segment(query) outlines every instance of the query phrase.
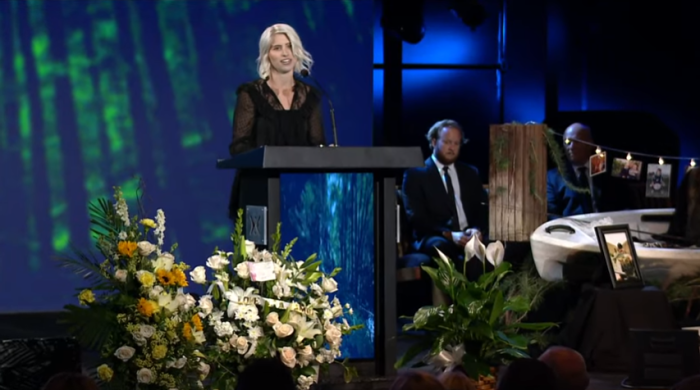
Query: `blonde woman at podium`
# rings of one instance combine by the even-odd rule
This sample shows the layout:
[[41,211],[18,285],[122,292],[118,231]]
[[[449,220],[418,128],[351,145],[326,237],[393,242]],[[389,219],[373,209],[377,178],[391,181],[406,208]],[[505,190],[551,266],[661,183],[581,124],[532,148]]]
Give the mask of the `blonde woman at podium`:
[[[323,122],[321,93],[316,89],[296,79],[294,73],[308,75],[313,64],[312,56],[304,47],[295,29],[287,24],[275,24],[265,29],[259,40],[259,55],[257,59],[258,79],[240,86],[237,91],[238,97],[233,120],[233,139],[229,147],[230,155],[239,154],[263,146],[320,146],[326,144]],[[246,175],[237,172],[233,185],[229,207],[229,217],[235,219],[240,202],[239,195],[239,188]]]

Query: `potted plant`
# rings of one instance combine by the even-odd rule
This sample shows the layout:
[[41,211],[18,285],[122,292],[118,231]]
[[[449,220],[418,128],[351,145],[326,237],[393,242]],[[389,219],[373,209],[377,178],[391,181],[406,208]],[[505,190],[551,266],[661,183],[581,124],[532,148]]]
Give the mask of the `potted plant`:
[[528,357],[528,347],[538,341],[538,332],[543,333],[557,325],[553,323],[529,323],[523,321],[543,292],[542,288],[535,294],[520,294],[517,284],[509,283],[506,278],[511,273],[511,264],[503,261],[504,246],[501,242],[492,243],[486,249],[475,236],[467,245],[465,258],[469,259],[475,256],[483,261],[488,261],[494,265],[493,271],[486,272],[486,267],[484,262],[484,274],[476,281],[468,281],[466,277],[466,266],[461,272],[457,270],[453,262],[440,252],[436,267],[422,266],[423,270],[429,275],[436,287],[448,297],[450,304],[423,307],[414,314],[412,322],[404,326],[404,331],[416,333],[410,335],[416,341],[396,364],[397,368],[404,366],[423,353],[422,364],[427,363],[440,369],[459,367],[465,371],[469,377],[480,382],[480,388],[495,386],[495,375],[497,367],[507,364],[514,359]]

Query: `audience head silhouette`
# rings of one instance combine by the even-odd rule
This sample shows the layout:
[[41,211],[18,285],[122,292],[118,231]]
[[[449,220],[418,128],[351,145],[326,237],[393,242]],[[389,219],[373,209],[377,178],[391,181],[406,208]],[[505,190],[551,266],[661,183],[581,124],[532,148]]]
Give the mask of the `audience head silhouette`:
[[671,390],[695,390],[700,389],[700,375],[696,375],[684,379],[679,382],[673,386]]
[[518,359],[513,362],[506,368],[500,378],[497,386],[497,390],[558,390],[555,374],[545,363],[534,359]]
[[66,372],[68,373],[59,373],[50,378],[42,390],[98,390],[97,384],[89,376],[79,373]]
[[575,390],[584,390],[588,388],[590,381],[585,361],[581,354],[570,348],[556,346],[548,349],[545,353],[540,356],[539,360],[544,363],[552,369],[557,378],[560,389]]
[[436,377],[427,372],[416,370],[411,370],[399,374],[389,390],[445,390],[445,388]]
[[476,385],[473,380],[466,375],[462,372],[458,371],[447,371],[440,375],[439,378],[440,382],[444,385],[445,390],[476,390]]
[[278,359],[260,359],[251,362],[239,376],[236,390],[255,390],[264,389],[287,390],[295,390],[296,386],[290,369],[286,366]]

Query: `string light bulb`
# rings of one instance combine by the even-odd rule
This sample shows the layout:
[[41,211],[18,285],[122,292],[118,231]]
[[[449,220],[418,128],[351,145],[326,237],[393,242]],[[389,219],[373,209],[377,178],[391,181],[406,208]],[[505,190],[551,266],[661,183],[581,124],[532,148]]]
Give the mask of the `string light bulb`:
[[633,159],[632,158],[632,157],[630,153],[628,153],[626,157],[626,158],[628,161]]
[[600,147],[597,147],[596,150],[596,154],[600,155],[601,153],[602,155],[602,151]]
[[660,164],[658,165],[663,165],[664,163],[664,159],[661,157],[660,156],[658,163]]
[[571,143],[571,140],[568,138],[566,138],[564,142],[565,142],[566,146],[567,145]]
[[690,164],[691,167],[695,167],[696,165],[696,163],[694,159],[691,159]]

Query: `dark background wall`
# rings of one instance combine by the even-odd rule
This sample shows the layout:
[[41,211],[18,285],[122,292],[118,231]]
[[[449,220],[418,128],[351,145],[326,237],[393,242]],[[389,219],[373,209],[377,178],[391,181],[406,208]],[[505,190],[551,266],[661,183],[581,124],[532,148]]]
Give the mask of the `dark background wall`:
[[508,1],[506,11],[506,70],[503,75],[503,111],[500,119],[498,71],[490,69],[440,69],[456,64],[486,67],[497,64],[500,1],[482,1],[489,15],[484,23],[473,32],[449,11],[450,1],[436,0],[425,4],[425,38],[418,44],[403,43],[402,64],[431,64],[432,69],[403,69],[403,94],[401,112],[382,112],[384,96],[398,96],[395,90],[383,90],[383,79],[393,79],[388,70],[380,69],[387,61],[383,31],[380,24],[382,2],[375,2],[375,129],[386,130],[380,137],[386,142],[407,145],[426,145],[423,135],[432,123],[448,116],[465,125],[470,141],[463,151],[463,159],[478,165],[486,182],[488,161],[488,125],[500,121],[547,121],[555,130],[562,131],[571,119],[593,124],[597,142],[630,151],[699,157],[700,153],[700,135],[695,115],[699,101],[694,92],[700,84],[698,72],[700,35],[692,29],[692,21],[700,14],[697,3],[677,0],[665,2],[605,1]]

